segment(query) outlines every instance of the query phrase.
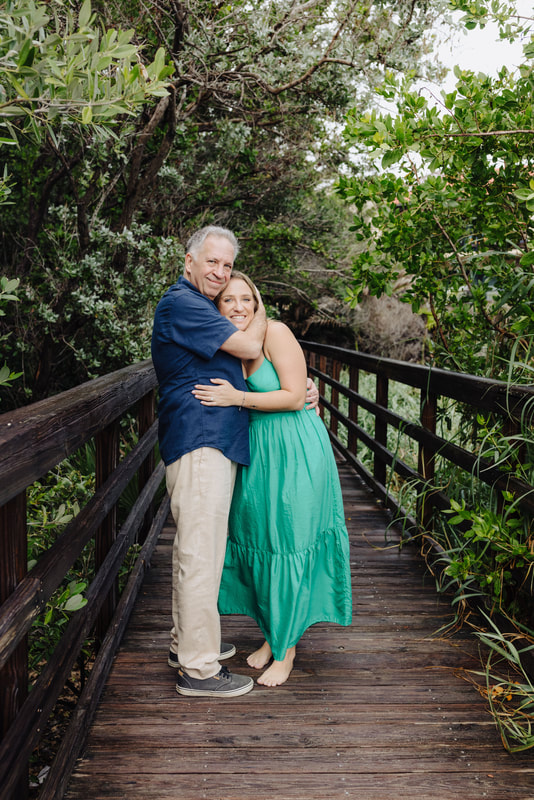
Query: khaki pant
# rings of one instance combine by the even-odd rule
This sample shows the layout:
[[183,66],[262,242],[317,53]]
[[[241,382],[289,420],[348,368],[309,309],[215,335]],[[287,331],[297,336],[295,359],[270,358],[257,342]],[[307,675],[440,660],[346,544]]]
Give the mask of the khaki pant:
[[203,447],[186,454],[166,468],[166,482],[171,501],[171,511],[177,527],[173,548],[172,579],[172,602],[173,628],[171,632],[171,650],[178,654],[179,663],[190,677],[204,679],[216,675],[220,668],[218,659],[221,640],[220,619],[217,607],[218,595],[226,548],[228,517],[237,468],[236,464],[228,459],[218,449]]

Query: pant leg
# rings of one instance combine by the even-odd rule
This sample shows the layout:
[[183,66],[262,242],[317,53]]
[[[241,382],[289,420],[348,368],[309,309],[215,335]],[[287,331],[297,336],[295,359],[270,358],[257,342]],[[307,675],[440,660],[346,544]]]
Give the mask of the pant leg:
[[172,602],[173,628],[171,632],[171,649],[178,654],[179,663],[191,677],[203,679],[211,677],[219,672],[220,632],[220,619],[217,607],[218,595],[226,548],[228,517],[237,467],[217,449],[204,447],[186,454],[166,468],[167,489],[171,499],[171,511],[177,527],[173,548],[172,589]]

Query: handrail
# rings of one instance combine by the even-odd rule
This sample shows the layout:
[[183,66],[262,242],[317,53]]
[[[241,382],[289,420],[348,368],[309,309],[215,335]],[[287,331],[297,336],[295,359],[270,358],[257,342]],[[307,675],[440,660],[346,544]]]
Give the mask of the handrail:
[[[94,630],[101,647],[90,675],[92,694],[79,703],[66,738],[69,745],[60,749],[39,798],[60,798],[75,760],[82,747],[86,731],[151,554],[170,508],[166,497],[156,511],[153,501],[164,477],[163,463],[154,464],[157,427],[154,408],[156,377],[150,359],[86,383],[71,390],[0,417],[0,632],[1,723],[0,728],[0,797],[4,800],[27,797],[27,762],[88,635]],[[93,438],[96,445],[96,488],[93,496],[33,568],[27,573],[26,488]],[[86,592],[87,605],[72,615],[59,644],[28,695],[27,635],[31,626],[91,538],[95,541],[95,576]],[[121,417],[136,412],[138,441],[121,461],[119,457],[119,428]],[[124,490],[137,474],[139,497],[119,530],[116,507]],[[130,547],[136,541],[143,547],[120,599],[117,590],[119,571]]]
[[519,418],[526,404],[534,400],[534,386],[517,385],[429,366],[376,356],[320,343],[301,341],[301,345],[308,353],[327,357],[353,368],[372,373],[419,389],[428,395],[441,395],[471,405],[480,409]]
[[151,360],[147,360],[80,385],[60,394],[0,416],[0,445],[2,456],[0,467],[0,505],[4,504],[75,451],[123,414],[139,400],[154,389],[156,380]]
[[[405,523],[406,529],[419,532],[426,529],[434,511],[451,507],[447,494],[433,485],[435,474],[435,459],[437,455],[477,477],[482,482],[501,491],[511,491],[525,514],[534,514],[534,487],[520,478],[458,445],[450,442],[436,434],[438,402],[441,397],[451,399],[478,410],[495,414],[505,421],[507,434],[511,436],[518,433],[522,424],[531,424],[534,417],[534,386],[512,385],[503,382],[375,356],[320,343],[300,341],[306,354],[310,373],[318,379],[323,409],[330,412],[329,434],[334,444],[387,506]],[[420,424],[402,418],[388,408],[389,381],[395,381],[420,390]],[[387,469],[402,479],[411,481],[418,494],[418,517],[408,514],[387,488]],[[389,425],[414,440],[418,447],[418,469],[411,468],[386,446]],[[374,400],[362,396],[358,391],[360,371],[377,375],[376,396]],[[358,424],[358,410],[363,409],[375,416],[374,438]],[[368,469],[357,456],[358,442],[373,451],[373,470]],[[337,434],[340,423],[345,427],[348,443],[344,444]],[[339,409],[339,396],[348,400],[348,416]],[[349,373],[346,384],[338,379],[343,368]],[[325,396],[325,386],[330,386],[330,401]]]

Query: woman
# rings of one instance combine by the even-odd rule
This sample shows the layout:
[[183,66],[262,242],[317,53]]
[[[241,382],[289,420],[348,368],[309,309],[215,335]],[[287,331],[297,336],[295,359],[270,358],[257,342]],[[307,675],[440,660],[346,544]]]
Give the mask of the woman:
[[[345,625],[350,624],[352,608],[348,541],[338,474],[328,435],[323,423],[315,413],[304,408],[307,370],[303,351],[288,327],[279,321],[269,320],[262,354],[256,359],[242,363],[249,392],[238,391],[227,380],[212,378],[211,386],[197,385],[192,393],[206,406],[236,406],[249,409],[251,464],[238,470],[229,522],[229,536],[219,598],[220,614],[245,614],[255,619],[265,636],[265,643],[246,659],[251,667],[262,670],[273,657],[273,662],[258,680],[259,685],[274,686],[284,683],[292,670],[297,642],[311,624],[327,621]],[[253,318],[258,301],[255,287],[247,276],[234,272],[228,285],[215,300],[220,312],[231,320],[238,329],[244,330]]]

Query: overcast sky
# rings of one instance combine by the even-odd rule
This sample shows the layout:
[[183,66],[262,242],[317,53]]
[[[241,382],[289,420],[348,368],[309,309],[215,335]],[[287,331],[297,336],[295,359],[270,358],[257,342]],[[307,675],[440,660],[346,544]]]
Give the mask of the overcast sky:
[[[465,69],[480,71],[495,76],[500,68],[505,65],[510,68],[517,67],[522,59],[522,43],[517,40],[514,44],[499,39],[498,26],[489,24],[482,30],[478,29],[455,34],[452,42],[444,43],[438,50],[439,59],[447,66],[451,67],[456,64]],[[516,8],[519,15],[529,17],[534,17],[534,2],[530,0],[516,0]],[[454,87],[456,80],[451,71],[443,87],[449,90]]]

